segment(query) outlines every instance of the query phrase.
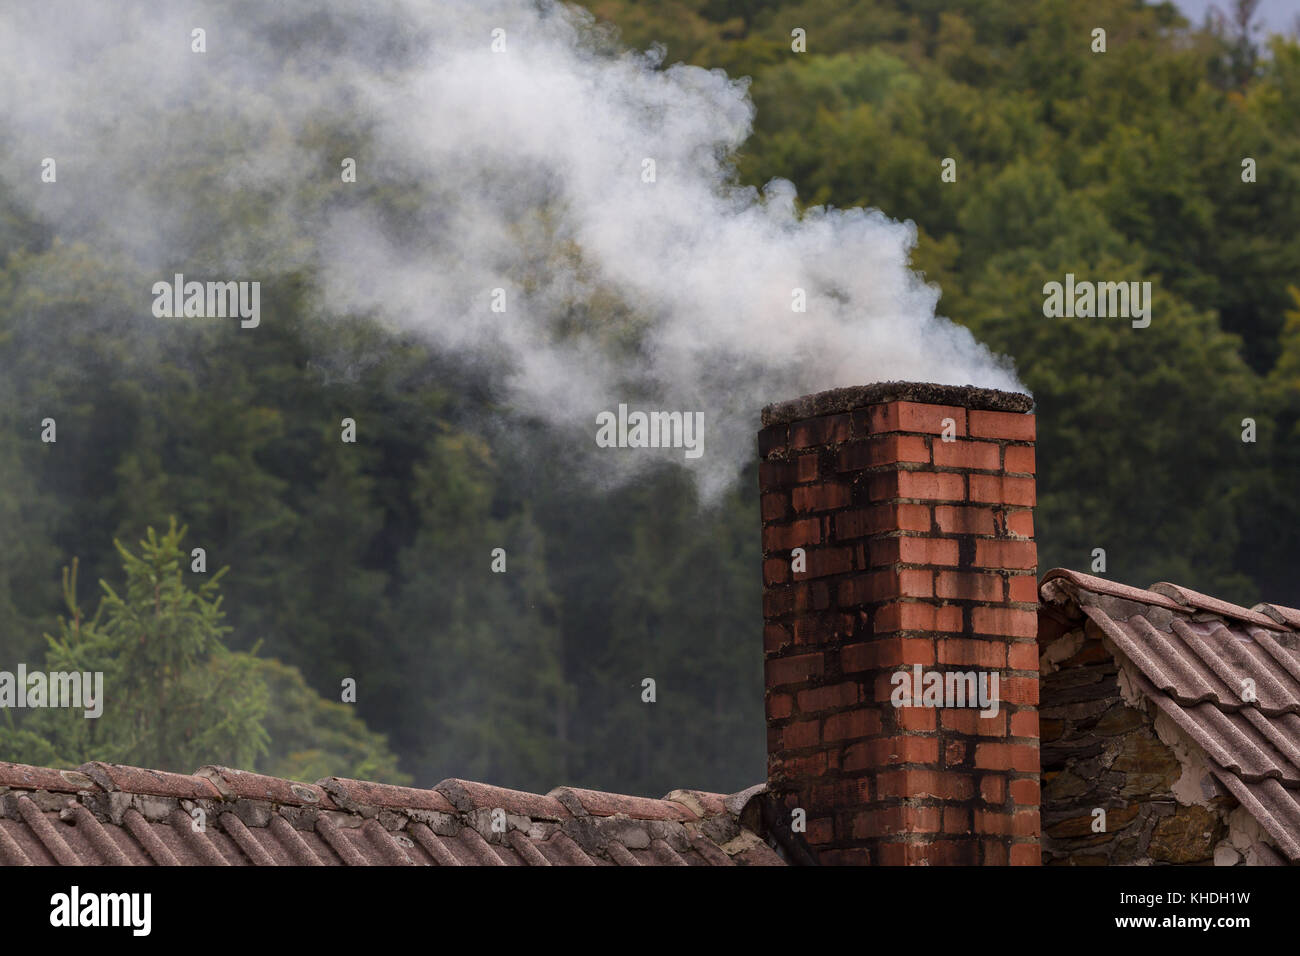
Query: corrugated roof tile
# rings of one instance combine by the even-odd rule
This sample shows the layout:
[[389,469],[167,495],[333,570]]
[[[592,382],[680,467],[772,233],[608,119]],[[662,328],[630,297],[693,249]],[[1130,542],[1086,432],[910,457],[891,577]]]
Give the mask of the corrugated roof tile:
[[[764,786],[728,796],[680,789],[661,799],[563,787],[543,796],[452,778],[429,790],[332,777],[310,785],[220,766],[206,766],[190,775],[92,761],[75,772],[0,763],[0,864],[225,865],[481,865],[504,866],[595,865],[713,865],[781,861],[752,850],[763,841],[740,822],[740,814]],[[737,843],[724,849],[715,839]],[[504,809],[504,819],[490,812]]]
[[[1076,572],[1057,569],[1047,573],[1039,590],[1045,600],[1072,600],[1110,638],[1116,649],[1140,671],[1139,689],[1203,751],[1214,774],[1261,825],[1283,855],[1293,863],[1300,863],[1300,692],[1300,611],[1263,603],[1250,610],[1177,585],[1158,583],[1145,592]],[[1051,581],[1069,581],[1063,593],[1049,585]],[[1255,855],[1267,863],[1267,851]]]

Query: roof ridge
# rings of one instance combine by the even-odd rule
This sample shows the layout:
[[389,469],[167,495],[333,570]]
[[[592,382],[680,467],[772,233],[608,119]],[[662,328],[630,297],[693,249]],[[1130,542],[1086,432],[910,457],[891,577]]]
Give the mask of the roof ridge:
[[426,789],[330,776],[310,784],[210,764],[189,775],[97,761],[69,771],[0,761],[0,863],[258,863],[322,863],[551,865],[574,864],[773,865],[787,861],[740,817],[757,787],[730,795],[679,789],[660,799],[565,787],[541,795],[452,778]]

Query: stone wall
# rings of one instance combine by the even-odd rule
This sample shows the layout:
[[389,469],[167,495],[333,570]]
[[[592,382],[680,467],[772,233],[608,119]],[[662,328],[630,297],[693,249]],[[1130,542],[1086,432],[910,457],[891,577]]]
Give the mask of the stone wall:
[[[1089,619],[1066,622],[1062,633],[1044,644],[1040,667],[1040,717],[1042,780],[1043,865],[1210,865],[1220,863],[1248,862],[1246,849],[1258,839],[1257,835],[1235,832],[1251,825],[1245,813],[1233,813],[1239,804],[1205,769],[1196,750],[1168,720],[1153,717],[1154,710],[1132,686],[1130,666]],[[1105,810],[1104,829],[1097,813]]]

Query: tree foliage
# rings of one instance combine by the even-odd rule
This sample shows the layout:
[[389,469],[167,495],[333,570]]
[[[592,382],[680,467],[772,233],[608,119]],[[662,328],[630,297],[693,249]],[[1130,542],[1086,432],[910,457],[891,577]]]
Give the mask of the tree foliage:
[[[429,786],[453,774],[541,792],[563,783],[658,795],[680,786],[732,792],[764,778],[759,516],[753,471],[720,505],[702,510],[683,474],[669,468],[600,495],[577,478],[569,449],[521,409],[506,409],[473,369],[365,316],[318,321],[318,277],[305,270],[264,275],[266,320],[253,337],[212,325],[159,322],[141,314],[139,291],[155,280],[112,250],[67,241],[0,189],[0,669],[22,662],[105,670],[113,697],[99,721],[52,710],[3,715],[0,758],[64,764],[103,758],[179,770],[223,762],[305,779],[334,773]],[[632,46],[665,45],[665,64],[684,61],[752,78],[756,130],[736,162],[742,183],[792,179],[804,204],[869,205],[918,226],[914,265],[943,290],[940,309],[1012,359],[1039,406],[1039,567],[1089,568],[1093,548],[1106,549],[1110,577],[1141,586],[1164,578],[1244,604],[1263,599],[1300,607],[1294,556],[1300,551],[1300,279],[1300,48],[1292,38],[1260,39],[1237,21],[1189,26],[1169,3],[1037,0],[587,0]],[[1042,287],[1065,276],[1152,282],[1153,323],[1044,317]],[[214,245],[258,222],[269,196],[204,208]],[[205,169],[153,171],[177,204],[239,157],[213,156]],[[71,572],[60,596],[58,569],[76,556],[82,577],[117,581],[90,618],[81,613]],[[610,340],[636,337],[618,303],[584,302],[557,324],[607,317]],[[226,575],[190,573],[175,530],[151,533],[172,514]],[[365,198],[399,224],[411,197],[381,187]],[[340,444],[341,418],[356,420],[361,440]],[[40,442],[40,421],[58,419],[58,444]],[[1089,49],[1096,25],[1107,26],[1107,53]],[[357,680],[356,704],[338,701],[342,680]],[[506,549],[509,573],[491,571],[495,547]],[[806,30],[808,53],[791,51],[792,29]],[[1258,441],[1242,443],[1242,419],[1256,420]],[[656,679],[657,703],[641,702],[644,678]],[[956,183],[940,179],[943,159],[956,160]],[[1257,182],[1242,182],[1245,157],[1257,163]],[[317,130],[327,146],[346,131]],[[144,536],[138,552],[114,546]]]

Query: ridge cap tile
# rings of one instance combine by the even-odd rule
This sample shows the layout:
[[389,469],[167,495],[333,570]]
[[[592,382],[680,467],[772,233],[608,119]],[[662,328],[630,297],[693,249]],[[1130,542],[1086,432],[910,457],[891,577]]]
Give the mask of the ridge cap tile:
[[1262,602],[1255,605],[1251,610],[1265,615],[1292,630],[1300,629],[1300,609],[1292,608],[1269,602]]
[[195,776],[208,780],[218,789],[224,799],[229,801],[240,799],[267,801],[278,805],[319,807],[323,809],[337,809],[336,805],[325,790],[316,784],[299,782],[273,776],[216,765],[206,765],[195,771]]
[[223,800],[221,793],[211,780],[199,776],[97,761],[92,761],[81,765],[78,770],[88,776],[107,791],[118,791],[135,794],[181,798]]
[[570,819],[573,815],[560,801],[550,795],[542,795],[484,784],[457,778],[446,778],[432,789],[445,797],[457,811],[466,812],[483,809],[502,809],[515,814],[537,819],[558,820]]
[[727,795],[718,793],[689,789],[676,789],[665,795],[662,799],[681,804],[692,810],[698,817],[702,819],[727,813],[725,803]]
[[361,807],[372,807],[390,809],[413,809],[443,812],[455,812],[456,808],[443,794],[433,789],[424,789],[339,777],[327,777],[317,781],[316,785],[333,798],[340,807],[354,812]]
[[22,790],[44,790],[48,792],[76,793],[83,791],[98,791],[102,789],[93,779],[81,770],[62,770],[4,761],[0,761],[0,787],[6,787]]
[[1044,586],[1052,580],[1064,579],[1087,591],[1100,595],[1119,598],[1186,613],[1187,607],[1170,597],[1148,589],[1143,589],[1066,568],[1057,567],[1046,572],[1039,583],[1040,596]]
[[566,797],[570,798],[588,815],[599,817],[626,816],[632,819],[686,822],[692,822],[699,819],[698,815],[684,804],[663,799],[628,795],[570,787],[557,787],[548,794],[563,803],[570,812],[575,812]]
[[1156,582],[1149,587],[1152,592],[1166,596],[1182,605],[1221,616],[1250,622],[1272,630],[1287,630],[1286,626],[1259,612],[1168,582]]

